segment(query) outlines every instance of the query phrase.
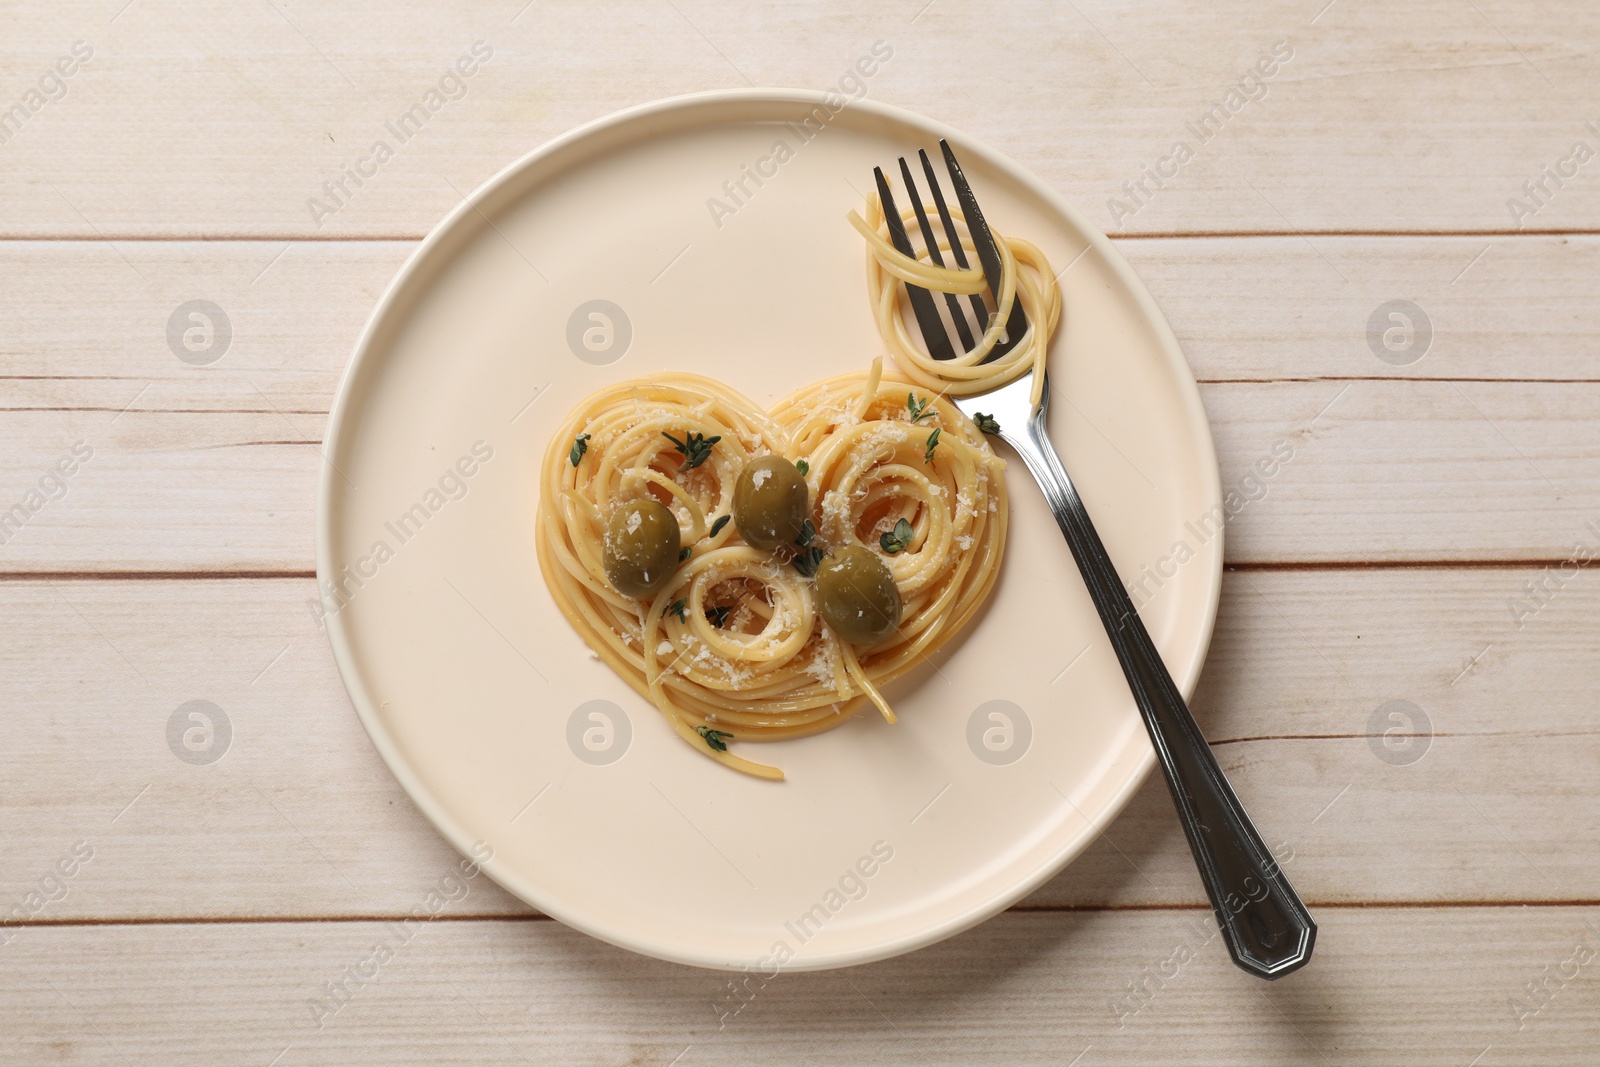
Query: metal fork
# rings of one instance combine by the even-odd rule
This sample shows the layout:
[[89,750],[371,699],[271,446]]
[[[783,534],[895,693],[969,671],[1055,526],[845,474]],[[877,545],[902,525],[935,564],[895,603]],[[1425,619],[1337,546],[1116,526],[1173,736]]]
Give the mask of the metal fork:
[[[1032,372],[989,393],[955,399],[958,407],[971,419],[983,408],[999,423],[999,436],[1016,451],[1039,484],[1077,562],[1147,728],[1230,955],[1239,968],[1271,980],[1303,966],[1312,954],[1317,926],[1248,817],[1162,661],[1046,432],[1050,388],[1046,379],[1038,406],[1031,403]],[[941,139],[944,161],[993,300],[997,302],[1002,262],[997,245],[950,145]],[[907,284],[911,305],[931,356],[951,359],[956,353],[930,291]],[[928,153],[918,150],[922,168],[957,267],[968,267],[966,255]],[[932,224],[904,156],[899,161],[901,176],[931,261],[944,265]],[[874,171],[893,245],[907,256],[916,254],[881,168]],[[1017,301],[1008,320],[1005,337],[989,358],[1003,354],[1021,340],[1029,325]],[[958,298],[943,294],[964,352],[974,343]],[[980,295],[971,298],[980,333],[989,315]]]

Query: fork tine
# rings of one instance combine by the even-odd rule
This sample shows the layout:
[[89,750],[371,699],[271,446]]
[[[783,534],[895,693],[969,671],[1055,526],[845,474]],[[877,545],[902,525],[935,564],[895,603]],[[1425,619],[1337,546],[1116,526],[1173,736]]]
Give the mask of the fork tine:
[[[996,241],[984,218],[960,165],[947,141],[941,137],[940,146],[980,260],[997,306],[1001,274],[1001,259]],[[1006,327],[1006,339],[995,346],[988,359],[993,359],[1011,350],[1022,338],[1027,328],[1027,322],[1019,301],[1014,301]]]
[[[945,264],[921,197],[906,160],[904,156],[898,159],[907,194],[911,200],[919,226],[933,264],[943,268]],[[944,293],[945,300],[961,342],[963,352],[971,350],[975,345],[974,337],[969,329],[958,298],[952,293]],[[980,314],[979,323],[985,321]]]
[[[951,245],[951,250],[957,266],[962,269],[968,269],[969,262],[950,213],[940,184],[930,159],[924,148],[918,152],[943,227]],[[981,325],[987,322],[988,312],[980,294],[974,293],[969,296],[977,322]],[[973,347],[973,341],[967,340],[966,345],[969,350]]]
[[[921,332],[933,358],[943,360],[952,359],[955,355],[931,294],[924,288],[907,283],[905,287]],[[893,244],[903,255],[914,256],[915,252],[881,168],[874,167],[875,179]]]

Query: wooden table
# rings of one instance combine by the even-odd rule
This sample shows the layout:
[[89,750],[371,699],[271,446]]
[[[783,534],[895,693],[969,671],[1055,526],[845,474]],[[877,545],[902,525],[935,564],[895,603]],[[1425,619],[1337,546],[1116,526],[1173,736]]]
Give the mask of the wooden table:
[[[6,711],[0,809],[6,927],[0,929],[0,1060],[9,1063],[707,1063],[1591,1064],[1600,1059],[1600,742],[1594,723],[1600,584],[1585,565],[1600,548],[1600,160],[1599,8],[1502,0],[1184,4],[903,2],[868,6],[652,0],[618,6],[518,0],[396,5],[39,0],[6,4],[0,36],[1,506],[24,509],[0,534]],[[744,84],[830,87],[877,40],[894,48],[868,92],[973,132],[1039,173],[1114,235],[1172,322],[1201,383],[1227,484],[1250,496],[1229,527],[1221,616],[1195,707],[1221,761],[1322,925],[1313,964],[1274,985],[1238,973],[1208,931],[1202,892],[1158,778],[1079,861],[1014,910],[928,951],[850,971],[781,976],[735,1016],[726,976],[635,957],[549,922],[481,879],[375,968],[372,946],[423,901],[456,859],[384,769],[356,721],[312,612],[314,488],[327,409],[359,328],[388,280],[430,225],[508,160],[579,123],[654,97]],[[377,173],[330,204],[326,188],[480,40],[493,54]],[[231,335],[211,332],[179,308],[195,299],[220,307]],[[1268,478],[1250,471],[1282,441],[1294,455]],[[206,730],[175,710],[196,699],[215,704]]]

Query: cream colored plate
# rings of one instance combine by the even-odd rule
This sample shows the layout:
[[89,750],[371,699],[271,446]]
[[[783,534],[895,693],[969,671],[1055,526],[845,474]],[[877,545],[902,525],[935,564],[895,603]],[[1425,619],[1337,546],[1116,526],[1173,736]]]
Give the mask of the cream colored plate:
[[532,548],[539,460],[562,413],[602,383],[674,369],[714,376],[766,404],[813,378],[864,368],[880,348],[865,294],[862,241],[844,219],[871,185],[873,166],[950,138],[993,225],[1039,244],[1062,275],[1066,313],[1052,350],[1053,435],[1122,574],[1144,578],[1144,617],[1183,692],[1191,693],[1210,638],[1219,593],[1222,545],[1201,523],[1220,499],[1216,458],[1196,386],[1169,327],[1119,253],[1075,210],[1024,170],[964,135],[907,112],[862,100],[832,115],[820,93],[763,90],[697,95],[643,106],[585,126],[527,155],[478,190],[435,229],[394,280],[361,336],[332,413],[319,496],[318,573],[326,591],[341,582],[350,595],[326,622],[351,699],[380,753],[417,804],[459,850],[492,848],[491,877],[537,908],[596,937],[652,956],[710,967],[825,968],[876,960],[935,942],[997,913],[1054,875],[1112,819],[1154,763],[1150,744],[1066,545],[1022,465],[1011,456],[1012,522],[1003,574],[984,613],[928,666],[890,688],[899,726],[866,714],[825,735],[760,747],[753,754],[786,769],[783,784],[747,779],[697,755],[575,636],[549,598]]

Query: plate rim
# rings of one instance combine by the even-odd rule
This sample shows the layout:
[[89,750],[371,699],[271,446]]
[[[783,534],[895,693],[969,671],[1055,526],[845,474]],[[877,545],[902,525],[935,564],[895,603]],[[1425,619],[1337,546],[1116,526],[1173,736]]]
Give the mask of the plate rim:
[[[316,500],[316,582],[319,590],[333,577],[332,510],[338,472],[331,457],[338,454],[347,424],[356,420],[352,396],[365,362],[380,358],[373,348],[379,331],[396,311],[400,296],[463,222],[482,207],[525,170],[571,146],[610,129],[666,113],[727,105],[755,104],[824,106],[838,92],[795,88],[759,87],[691,92],[637,104],[587,121],[529,150],[486,179],[432,227],[391,278],[360,331],[337,387],[323,442]],[[1221,481],[1212,429],[1194,373],[1169,323],[1144,284],[1102,229],[1029,169],[983,141],[915,111],[864,97],[847,100],[842,107],[932,132],[986,158],[1075,226],[1131,295],[1174,374],[1184,409],[1204,431],[1199,440],[1204,499],[1221,502]],[[1056,852],[1034,872],[983,901],[916,932],[890,940],[795,959],[781,966],[786,972],[824,970],[879,961],[933,945],[994,917],[1066,868],[1119,816],[1155,766],[1155,749],[1149,744],[1097,815],[1085,818],[1089,830]],[[424,786],[384,724],[355,664],[342,613],[322,617],[339,675],[360,722],[385,766],[438,833],[465,858],[477,841]],[[540,899],[542,894],[509,871],[500,870],[492,856],[479,867],[511,895],[567,926],[615,946],[669,962],[722,971],[738,971],[741,966],[711,952],[686,951],[684,946],[622,930]],[[1210,650],[1219,607],[1226,529],[1221,529],[1198,553],[1210,573],[1204,617],[1196,634],[1193,659],[1175,681],[1186,701],[1191,698]]]

